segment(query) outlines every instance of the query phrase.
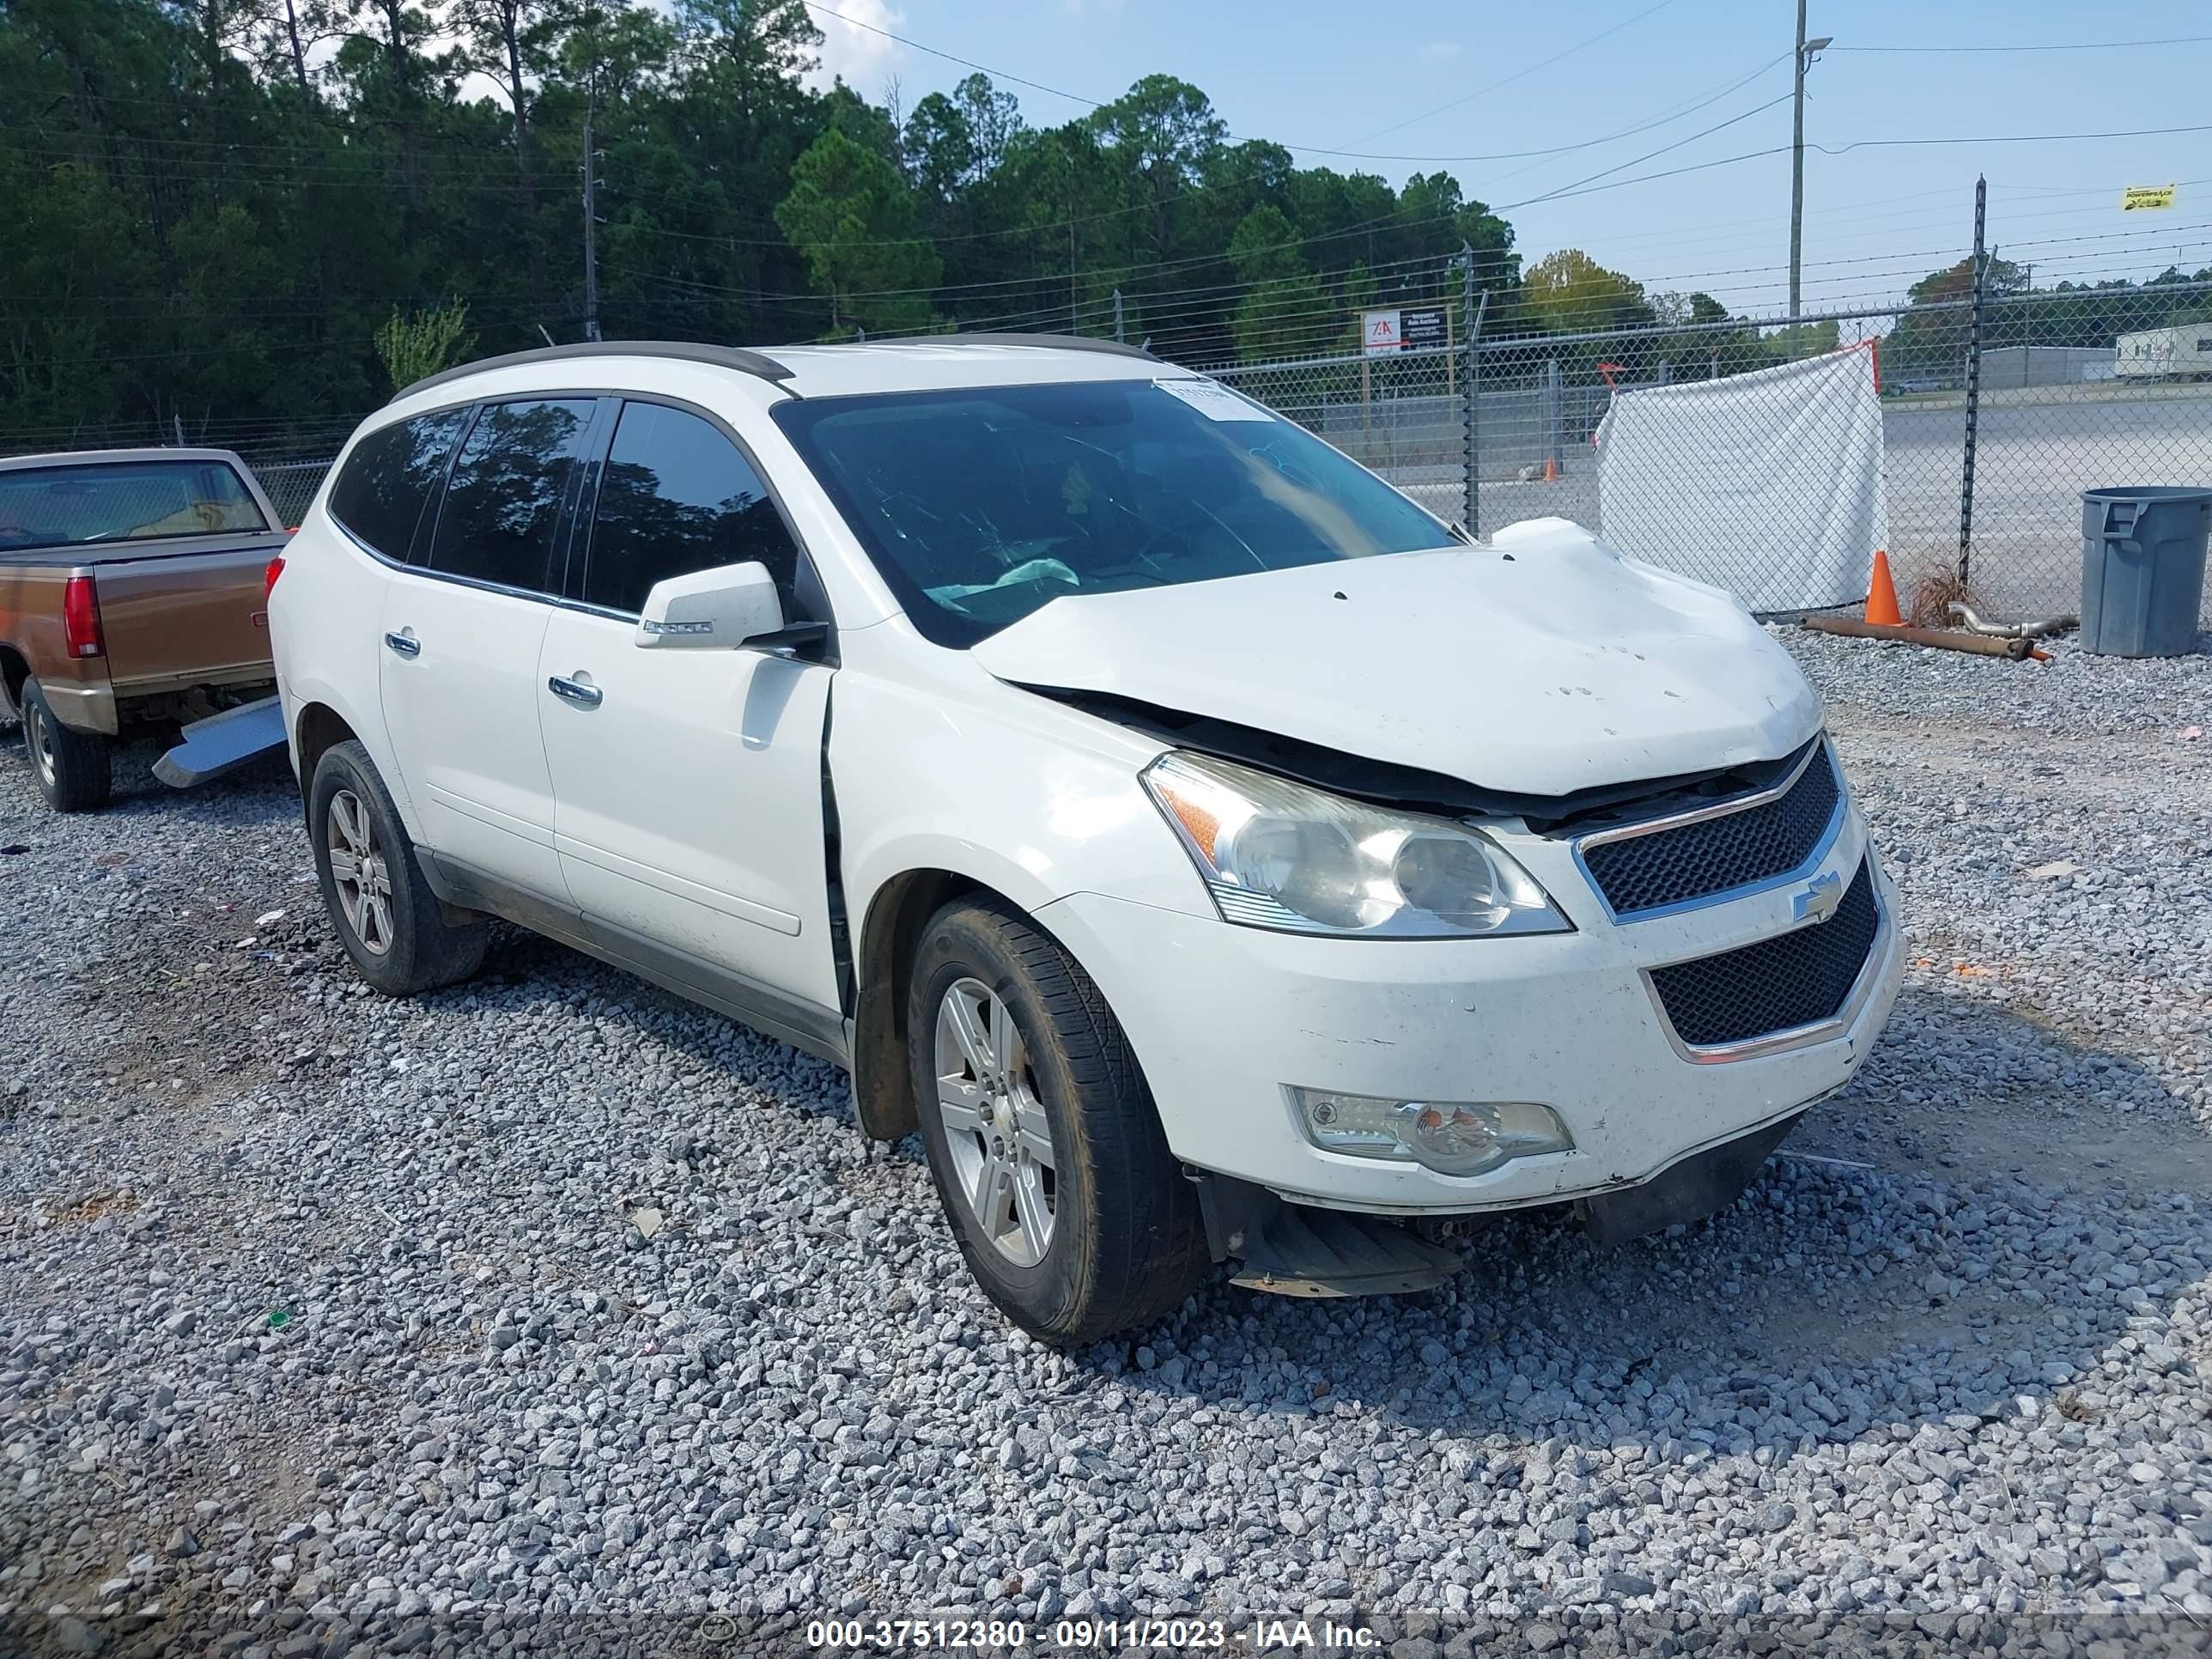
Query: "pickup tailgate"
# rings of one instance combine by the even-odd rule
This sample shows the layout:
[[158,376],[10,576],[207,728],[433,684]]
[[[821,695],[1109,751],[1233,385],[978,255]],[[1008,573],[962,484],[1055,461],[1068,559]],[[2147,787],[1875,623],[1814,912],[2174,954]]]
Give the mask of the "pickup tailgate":
[[269,561],[281,552],[285,538],[272,533],[99,562],[94,572],[111,679],[118,693],[155,691],[204,684],[233,684],[274,678],[265,605],[265,574]]

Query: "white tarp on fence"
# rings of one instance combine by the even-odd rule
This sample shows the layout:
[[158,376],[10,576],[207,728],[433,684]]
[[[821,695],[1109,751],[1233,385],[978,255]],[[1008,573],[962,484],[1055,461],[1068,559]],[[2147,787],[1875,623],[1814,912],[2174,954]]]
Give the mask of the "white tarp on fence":
[[1604,538],[1626,555],[1729,589],[1755,612],[1855,604],[1864,597],[1874,552],[1887,544],[1882,419],[1871,349],[1854,348],[1808,360],[1724,378],[1626,391],[1616,396],[1599,430],[1600,505]]

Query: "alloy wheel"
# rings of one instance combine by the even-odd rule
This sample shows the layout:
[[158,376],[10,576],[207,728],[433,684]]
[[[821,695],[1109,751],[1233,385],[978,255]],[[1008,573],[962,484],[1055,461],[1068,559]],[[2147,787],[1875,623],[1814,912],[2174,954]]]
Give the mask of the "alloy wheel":
[[388,865],[374,823],[359,796],[343,787],[333,794],[328,806],[326,836],[331,870],[344,920],[364,950],[375,956],[387,954],[393,943],[392,890]]
[[1042,1260],[1054,1233],[1057,1199],[1055,1154],[1048,1115],[1038,1096],[1024,1041],[1005,1003],[981,981],[963,976],[948,988],[940,1001],[933,1042],[938,1100],[957,1188],[973,1219],[996,1252],[1018,1267],[1035,1267]]

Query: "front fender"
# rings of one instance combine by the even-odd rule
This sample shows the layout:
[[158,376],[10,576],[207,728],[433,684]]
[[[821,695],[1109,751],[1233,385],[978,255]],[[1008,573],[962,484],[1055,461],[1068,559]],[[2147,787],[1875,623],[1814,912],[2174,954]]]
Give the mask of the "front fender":
[[1164,747],[1158,741],[978,673],[958,702],[936,694],[933,689],[858,674],[849,666],[838,676],[829,751],[841,836],[842,872],[848,914],[861,920],[884,884],[913,870],[943,870],[994,890],[1030,915],[1072,893],[1096,892],[1205,916],[1213,913],[1194,868],[1138,778]]
[[861,1127],[873,1137],[892,1139],[915,1127],[905,1057],[906,970],[919,930],[941,904],[962,893],[982,890],[1034,918],[1071,893],[1094,891],[1202,916],[1213,914],[1194,869],[1137,778],[1162,747],[1157,742],[979,674],[948,673],[940,684],[912,675],[875,677],[848,659],[836,684],[828,767],[838,825],[838,873],[852,929],[854,1095]]

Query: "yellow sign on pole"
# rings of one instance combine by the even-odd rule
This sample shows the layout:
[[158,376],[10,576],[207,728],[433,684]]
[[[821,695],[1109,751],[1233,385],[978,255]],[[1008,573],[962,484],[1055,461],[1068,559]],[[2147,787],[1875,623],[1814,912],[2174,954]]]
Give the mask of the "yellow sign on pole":
[[2127,186],[2124,191],[2122,207],[2124,212],[2172,209],[2175,204],[2177,185],[2171,184],[2160,186]]

